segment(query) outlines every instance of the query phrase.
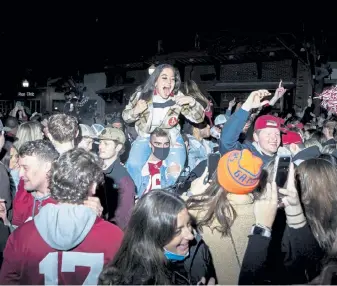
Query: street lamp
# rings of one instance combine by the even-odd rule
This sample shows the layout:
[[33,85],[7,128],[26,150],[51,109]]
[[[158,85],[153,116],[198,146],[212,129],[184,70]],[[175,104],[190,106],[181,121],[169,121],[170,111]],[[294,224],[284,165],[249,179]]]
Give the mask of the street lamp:
[[148,71],[149,75],[150,75],[154,72],[156,67],[154,67],[156,66],[152,64],[149,68]]
[[28,80],[23,80],[22,85],[24,88],[28,88],[29,86],[29,84]]

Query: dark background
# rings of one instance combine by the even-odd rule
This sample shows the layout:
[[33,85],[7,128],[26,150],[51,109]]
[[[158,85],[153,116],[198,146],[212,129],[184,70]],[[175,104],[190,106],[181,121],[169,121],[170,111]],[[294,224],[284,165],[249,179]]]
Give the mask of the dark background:
[[[335,16],[326,14],[334,10],[326,1],[322,10],[318,4],[299,7],[299,12],[290,6],[277,7],[277,3],[268,2],[261,7],[250,8],[247,3],[241,2],[241,9],[228,7],[228,2],[215,6],[193,2],[185,9],[172,2],[153,2],[151,9],[144,7],[143,2],[112,2],[105,5],[94,2],[77,2],[78,6],[48,1],[45,5],[33,5],[14,3],[19,7],[10,7],[0,4],[0,85],[2,89],[12,88],[23,78],[34,77],[34,80],[45,83],[46,78],[61,75],[70,75],[79,71],[84,72],[102,71],[106,65],[144,60],[156,54],[157,48],[157,40],[162,39],[165,53],[193,50],[196,31],[200,35],[201,49],[210,50],[220,40],[224,44],[230,42],[233,37],[247,38],[251,41],[278,33],[291,32],[299,43],[314,36],[323,54],[329,55],[329,61],[337,60],[337,53]],[[265,11],[266,7],[270,8],[269,12]],[[308,14],[308,9],[313,12]],[[198,12],[193,11],[197,8]]]

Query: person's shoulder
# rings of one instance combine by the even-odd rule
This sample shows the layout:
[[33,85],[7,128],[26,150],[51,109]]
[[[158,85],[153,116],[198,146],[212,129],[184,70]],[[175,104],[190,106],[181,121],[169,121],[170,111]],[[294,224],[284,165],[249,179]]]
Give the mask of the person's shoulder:
[[25,239],[28,233],[31,237],[31,233],[32,235],[34,231],[37,231],[35,224],[33,220],[29,220],[22,224],[17,228],[15,230],[11,235],[17,239],[21,238]]
[[0,163],[0,174],[1,178],[4,177],[9,177],[8,174],[8,170],[5,165],[1,162]]
[[120,181],[124,179],[128,179],[132,180],[131,177],[126,168],[120,161],[116,166],[115,178],[114,178],[116,181]]
[[44,206],[48,204],[58,204],[58,200],[57,202],[54,198],[51,197],[46,198],[43,202],[42,200],[42,205]]
[[97,218],[95,223],[91,231],[96,234],[101,235],[99,234],[104,233],[104,236],[109,237],[109,235],[116,237],[123,237],[123,231],[117,226],[109,222],[108,222],[101,218]]

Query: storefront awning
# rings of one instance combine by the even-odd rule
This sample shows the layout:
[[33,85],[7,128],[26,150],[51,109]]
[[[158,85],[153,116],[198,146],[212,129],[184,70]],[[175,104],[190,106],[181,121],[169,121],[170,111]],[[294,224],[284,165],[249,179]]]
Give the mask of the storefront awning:
[[[274,90],[279,86],[279,82],[226,82],[228,83],[223,82],[221,83],[217,83],[211,87],[207,89],[208,92],[237,91],[250,91],[257,90],[261,89]],[[291,81],[287,81],[282,83],[283,87],[289,90],[295,87],[297,85]]]

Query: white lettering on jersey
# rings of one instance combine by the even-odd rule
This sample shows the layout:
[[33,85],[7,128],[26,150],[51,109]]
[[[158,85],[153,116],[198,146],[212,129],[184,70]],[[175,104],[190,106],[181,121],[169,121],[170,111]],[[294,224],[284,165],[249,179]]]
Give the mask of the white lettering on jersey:
[[[104,253],[94,253],[72,252],[62,252],[61,272],[75,272],[75,267],[80,266],[89,267],[90,269],[89,273],[82,285],[97,285],[99,275],[103,269],[104,263]],[[45,279],[44,285],[58,285],[58,252],[52,252],[47,255],[39,264],[39,273],[44,275]]]

